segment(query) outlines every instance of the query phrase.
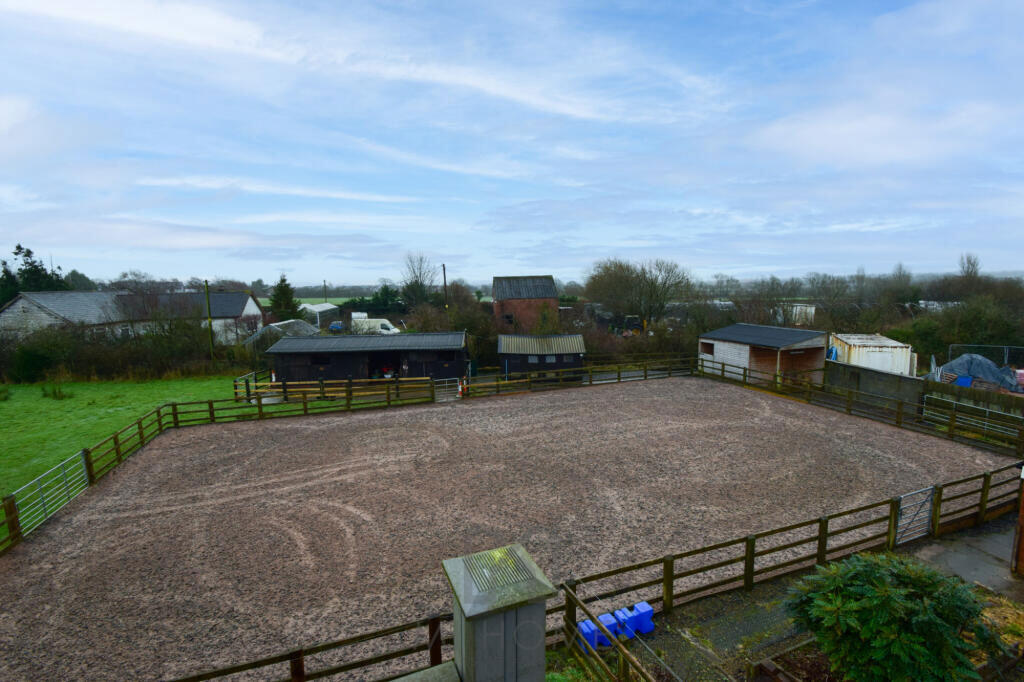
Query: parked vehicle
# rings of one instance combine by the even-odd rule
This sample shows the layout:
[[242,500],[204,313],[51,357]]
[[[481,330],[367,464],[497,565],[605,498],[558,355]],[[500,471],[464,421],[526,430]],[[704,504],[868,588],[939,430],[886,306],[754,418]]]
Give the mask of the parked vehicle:
[[359,319],[352,319],[351,326],[353,333],[360,334],[379,334],[384,335],[399,334],[401,330],[390,323],[387,319],[379,318],[375,318]]
[[333,321],[328,327],[328,332],[332,334],[339,334],[345,331],[345,326],[343,322],[339,321]]

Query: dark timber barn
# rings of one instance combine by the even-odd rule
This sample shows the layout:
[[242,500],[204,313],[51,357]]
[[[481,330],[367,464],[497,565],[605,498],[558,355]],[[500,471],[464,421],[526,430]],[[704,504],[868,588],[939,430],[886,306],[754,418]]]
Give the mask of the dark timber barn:
[[468,358],[465,332],[443,332],[439,333],[407,333],[392,335],[368,335],[285,337],[265,351],[273,357],[278,381],[292,381],[381,378],[388,376],[414,377],[455,378],[464,376],[468,366]]
[[498,351],[500,370],[506,374],[574,368],[583,367],[585,348],[582,335],[550,335],[540,336],[499,334],[498,339]]

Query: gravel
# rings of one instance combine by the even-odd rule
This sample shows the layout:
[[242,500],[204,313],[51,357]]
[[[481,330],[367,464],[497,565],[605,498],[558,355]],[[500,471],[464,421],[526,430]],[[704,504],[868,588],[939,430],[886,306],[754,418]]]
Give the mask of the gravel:
[[440,569],[441,559],[516,542],[522,543],[554,582],[835,512],[1007,463],[997,455],[761,392],[701,379],[677,378],[378,411],[187,428],[162,435],[0,560],[5,605],[0,613],[0,679],[152,679],[179,676],[450,611],[450,594]]

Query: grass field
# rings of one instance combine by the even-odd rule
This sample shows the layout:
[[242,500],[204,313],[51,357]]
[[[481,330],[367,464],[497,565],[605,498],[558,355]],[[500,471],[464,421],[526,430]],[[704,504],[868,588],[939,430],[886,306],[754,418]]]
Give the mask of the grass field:
[[84,447],[89,447],[159,405],[168,402],[231,397],[231,377],[219,376],[145,381],[87,382],[71,382],[63,384],[63,390],[68,397],[62,400],[44,397],[42,384],[7,386],[10,398],[0,402],[0,421],[3,425],[3,440],[0,446],[0,494],[7,494],[38,476]]
[[[308,303],[313,304],[325,302],[322,297],[308,298],[296,298],[297,303]],[[336,305],[341,305],[352,299],[345,297],[329,297],[325,301]],[[260,297],[258,300],[261,306],[268,309],[270,306],[270,297]]]

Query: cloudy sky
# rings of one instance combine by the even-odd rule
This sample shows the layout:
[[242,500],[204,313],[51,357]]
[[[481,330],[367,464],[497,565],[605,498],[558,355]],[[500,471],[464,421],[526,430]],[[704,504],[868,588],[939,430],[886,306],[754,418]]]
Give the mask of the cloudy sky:
[[452,276],[481,282],[496,274],[548,273],[578,280],[595,260],[607,257],[675,259],[698,275],[800,275],[812,270],[883,272],[900,260],[916,273],[952,270],[961,251],[975,252],[986,270],[1020,270],[1024,215],[1024,2],[979,0],[907,2],[720,1],[692,2],[375,2],[165,2],[154,0],[0,0],[0,251],[21,242],[54,263],[105,279],[133,267],[159,276],[270,279],[285,271],[294,282],[370,283],[399,275],[404,253],[418,250],[447,265]]

